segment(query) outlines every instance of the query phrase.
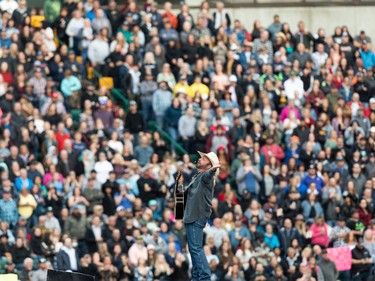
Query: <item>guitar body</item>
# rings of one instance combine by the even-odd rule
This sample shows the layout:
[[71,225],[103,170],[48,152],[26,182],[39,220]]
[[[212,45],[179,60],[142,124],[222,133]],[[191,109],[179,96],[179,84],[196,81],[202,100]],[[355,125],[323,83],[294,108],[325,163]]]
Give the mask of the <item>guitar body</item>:
[[183,219],[185,207],[185,194],[184,192],[180,192],[177,190],[178,184],[178,182],[181,176],[181,172],[179,171],[177,174],[176,178],[176,182],[174,192],[174,200],[175,204],[174,209],[174,216],[176,220],[180,220]]

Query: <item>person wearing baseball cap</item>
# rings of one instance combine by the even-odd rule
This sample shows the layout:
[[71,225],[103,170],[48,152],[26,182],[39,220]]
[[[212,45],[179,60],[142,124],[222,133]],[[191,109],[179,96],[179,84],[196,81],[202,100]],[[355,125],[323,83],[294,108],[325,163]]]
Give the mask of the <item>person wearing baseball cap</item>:
[[346,217],[342,215],[339,215],[337,219],[336,224],[332,229],[331,234],[331,240],[333,243],[333,247],[338,247],[345,246],[345,242],[344,240],[346,237],[351,231],[346,225]]
[[47,278],[47,268],[48,270],[47,260],[43,257],[38,260],[38,270],[36,270],[33,274],[33,280],[46,280]]
[[339,272],[336,267],[335,263],[329,258],[328,254],[327,249],[322,249],[322,260],[321,258],[318,262],[319,269],[321,270],[321,274],[323,275],[325,281],[326,280],[337,280],[338,276],[339,276]]
[[368,280],[367,278],[370,274],[371,264],[372,266],[372,260],[371,255],[367,248],[364,245],[364,241],[362,237],[358,238],[357,237],[357,242],[356,246],[352,251],[352,266],[351,270],[352,276],[352,280]]
[[215,183],[215,179],[218,175],[219,169],[221,165],[217,155],[213,152],[205,153],[198,151],[200,157],[196,163],[197,173],[193,177],[190,183],[186,184],[182,175],[177,182],[177,185],[178,190],[184,192],[189,189],[187,196],[186,205],[183,220],[185,224],[188,245],[191,255],[193,267],[192,270],[192,280],[210,280],[211,273],[209,265],[202,246],[203,231],[210,217],[212,210],[212,202]]

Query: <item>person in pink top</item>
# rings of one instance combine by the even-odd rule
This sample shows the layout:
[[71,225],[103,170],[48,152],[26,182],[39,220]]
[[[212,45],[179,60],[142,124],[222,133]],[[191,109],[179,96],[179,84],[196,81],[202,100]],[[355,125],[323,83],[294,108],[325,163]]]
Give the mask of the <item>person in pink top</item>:
[[300,119],[300,113],[297,107],[295,107],[295,103],[293,99],[288,99],[288,105],[284,108],[282,110],[280,116],[280,120],[283,122],[286,118],[287,120],[290,111],[294,111],[297,119]]
[[43,185],[47,186],[54,181],[54,177],[56,178],[57,176],[58,181],[64,182],[64,178],[62,174],[58,172],[55,165],[51,164],[49,167],[49,171],[44,175],[43,180]]
[[322,247],[327,247],[329,243],[328,227],[324,220],[325,219],[321,216],[317,216],[315,219],[314,223],[311,225],[310,230],[312,235],[311,237],[311,241],[312,245],[318,245]]
[[139,259],[141,258],[147,261],[148,257],[147,247],[144,244],[143,237],[141,236],[137,236],[136,241],[130,248],[128,254],[130,263],[133,267],[137,267]]
[[262,145],[261,151],[264,155],[266,164],[270,164],[269,163],[271,156],[274,156],[276,159],[279,165],[284,158],[285,156],[285,154],[283,150],[279,145],[274,143],[274,141],[273,136],[269,134],[270,135],[267,135],[266,143],[263,147]]

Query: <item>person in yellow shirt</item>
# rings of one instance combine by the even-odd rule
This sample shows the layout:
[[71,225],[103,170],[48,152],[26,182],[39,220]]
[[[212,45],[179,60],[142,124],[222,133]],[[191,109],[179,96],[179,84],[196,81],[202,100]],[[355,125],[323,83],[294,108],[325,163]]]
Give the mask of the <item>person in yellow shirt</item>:
[[35,199],[29,192],[27,188],[22,188],[19,198],[18,209],[19,215],[27,219],[29,219],[32,215],[37,205],[37,203]]
[[195,93],[191,90],[191,88],[188,84],[186,78],[186,76],[181,76],[178,83],[177,83],[173,89],[173,96],[174,98],[177,94],[178,93],[183,92],[181,93],[185,93],[192,98],[194,98]]
[[194,82],[190,87],[190,88],[194,95],[194,97],[198,90],[203,100],[207,100],[209,95],[209,89],[206,85],[202,83],[201,78],[198,74],[195,78]]

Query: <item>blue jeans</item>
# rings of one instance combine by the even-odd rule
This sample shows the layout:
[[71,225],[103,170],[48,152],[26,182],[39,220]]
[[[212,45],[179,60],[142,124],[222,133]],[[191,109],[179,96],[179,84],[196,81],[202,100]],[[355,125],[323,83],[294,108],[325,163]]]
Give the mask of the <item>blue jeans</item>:
[[349,270],[345,270],[347,271],[340,271],[340,272],[339,276],[340,280],[345,281],[351,281],[351,271]]
[[[178,130],[176,128],[172,127],[168,127],[167,130],[168,133],[172,138],[173,139],[177,141],[179,136],[178,135]],[[174,151],[175,149],[175,148],[174,144],[171,144],[171,150]]]
[[147,128],[148,125],[148,122],[153,119],[153,111],[152,102],[147,100],[148,101],[142,101],[142,111],[143,117]]
[[192,223],[185,224],[188,245],[192,260],[192,280],[195,281],[205,281],[203,280],[210,281],[211,279],[211,274],[210,267],[203,249],[203,230],[206,225],[208,220],[204,218],[201,218]]
[[157,115],[155,116],[156,122],[161,129],[164,129],[164,115]]

